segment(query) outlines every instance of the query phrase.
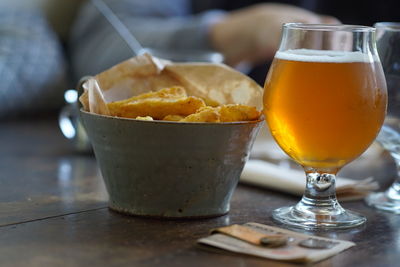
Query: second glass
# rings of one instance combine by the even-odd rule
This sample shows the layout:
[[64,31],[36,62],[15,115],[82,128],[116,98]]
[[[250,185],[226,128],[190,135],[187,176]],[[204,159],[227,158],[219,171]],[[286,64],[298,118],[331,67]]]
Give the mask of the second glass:
[[348,228],[363,224],[367,219],[363,216],[343,209],[337,201],[335,191],[335,176],[342,167],[362,154],[375,139],[384,121],[387,102],[386,84],[375,46],[375,29],[370,27],[345,25],[318,25],[289,23],[283,25],[283,33],[280,46],[266,79],[264,95],[264,110],[267,123],[274,138],[282,149],[305,170],[307,182],[303,198],[296,206],[279,208],[273,212],[273,219],[288,225],[310,229]]
[[390,22],[381,22],[374,25],[377,31],[377,46],[379,54],[385,74],[388,87],[388,94],[389,98],[388,111],[384,126],[378,136],[377,141],[392,155],[397,167],[398,175],[394,183],[384,192],[375,193],[368,196],[366,200],[369,205],[379,209],[395,213],[400,214],[400,126],[400,23]]

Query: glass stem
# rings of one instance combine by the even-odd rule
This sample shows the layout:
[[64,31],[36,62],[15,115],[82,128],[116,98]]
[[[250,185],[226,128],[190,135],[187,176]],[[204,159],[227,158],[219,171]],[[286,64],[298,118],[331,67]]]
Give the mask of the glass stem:
[[308,212],[321,214],[321,215],[330,213],[332,215],[336,215],[344,212],[343,208],[339,204],[336,197],[336,190],[335,186],[336,182],[336,172],[329,171],[329,172],[320,171],[313,169],[309,170],[305,169],[307,178],[307,182],[305,192],[301,201],[296,205],[296,209],[300,212]]

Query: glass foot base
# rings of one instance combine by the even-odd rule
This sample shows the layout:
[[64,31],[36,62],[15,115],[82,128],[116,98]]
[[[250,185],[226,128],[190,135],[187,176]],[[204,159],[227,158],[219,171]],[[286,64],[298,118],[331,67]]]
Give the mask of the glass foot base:
[[272,215],[274,220],[287,225],[298,228],[309,229],[327,230],[330,229],[344,229],[349,228],[356,227],[365,223],[367,218],[357,213],[345,210],[341,206],[339,212],[335,212],[333,215],[326,212],[319,212],[315,210],[308,210],[305,212],[298,209],[296,205],[292,207],[285,207],[274,210]]
[[400,200],[395,200],[393,199],[388,197],[386,192],[382,192],[378,193],[370,194],[365,200],[369,206],[375,207],[375,208],[386,211],[398,214],[400,214]]

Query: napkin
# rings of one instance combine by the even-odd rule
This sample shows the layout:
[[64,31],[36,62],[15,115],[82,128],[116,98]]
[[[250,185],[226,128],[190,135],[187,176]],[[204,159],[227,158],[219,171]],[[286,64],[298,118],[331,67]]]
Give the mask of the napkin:
[[[240,179],[240,182],[275,190],[300,196],[304,193],[306,182],[305,172],[289,168],[284,166],[280,166],[263,160],[254,160],[249,160],[245,166]],[[362,180],[358,180],[341,177],[337,177],[336,182],[336,189],[337,197],[342,201],[358,200],[363,198],[369,194],[370,192],[379,188],[378,183],[371,177]]]

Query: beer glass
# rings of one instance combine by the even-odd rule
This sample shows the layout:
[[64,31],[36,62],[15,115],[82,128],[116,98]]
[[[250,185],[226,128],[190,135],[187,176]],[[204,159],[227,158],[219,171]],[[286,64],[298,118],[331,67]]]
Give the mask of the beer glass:
[[296,206],[279,208],[273,212],[273,219],[287,225],[309,229],[326,229],[349,228],[363,224],[367,219],[362,215],[343,209],[336,199],[335,188],[336,173],[345,165],[361,155],[375,139],[383,123],[386,111],[387,99],[386,85],[382,68],[377,54],[375,42],[375,29],[371,27],[347,25],[333,25],[288,23],[283,25],[282,39],[267,77],[264,88],[264,114],[272,135],[278,144],[290,157],[304,168],[307,182],[304,195]]
[[[393,157],[397,165],[398,173],[400,173],[400,23],[381,22],[374,25],[377,32],[377,47],[380,59],[381,59],[388,87],[388,113],[383,128],[378,136],[377,140]],[[377,193],[369,195],[366,200],[368,204],[379,209],[400,214],[400,179],[398,176],[396,180],[386,192]]]

